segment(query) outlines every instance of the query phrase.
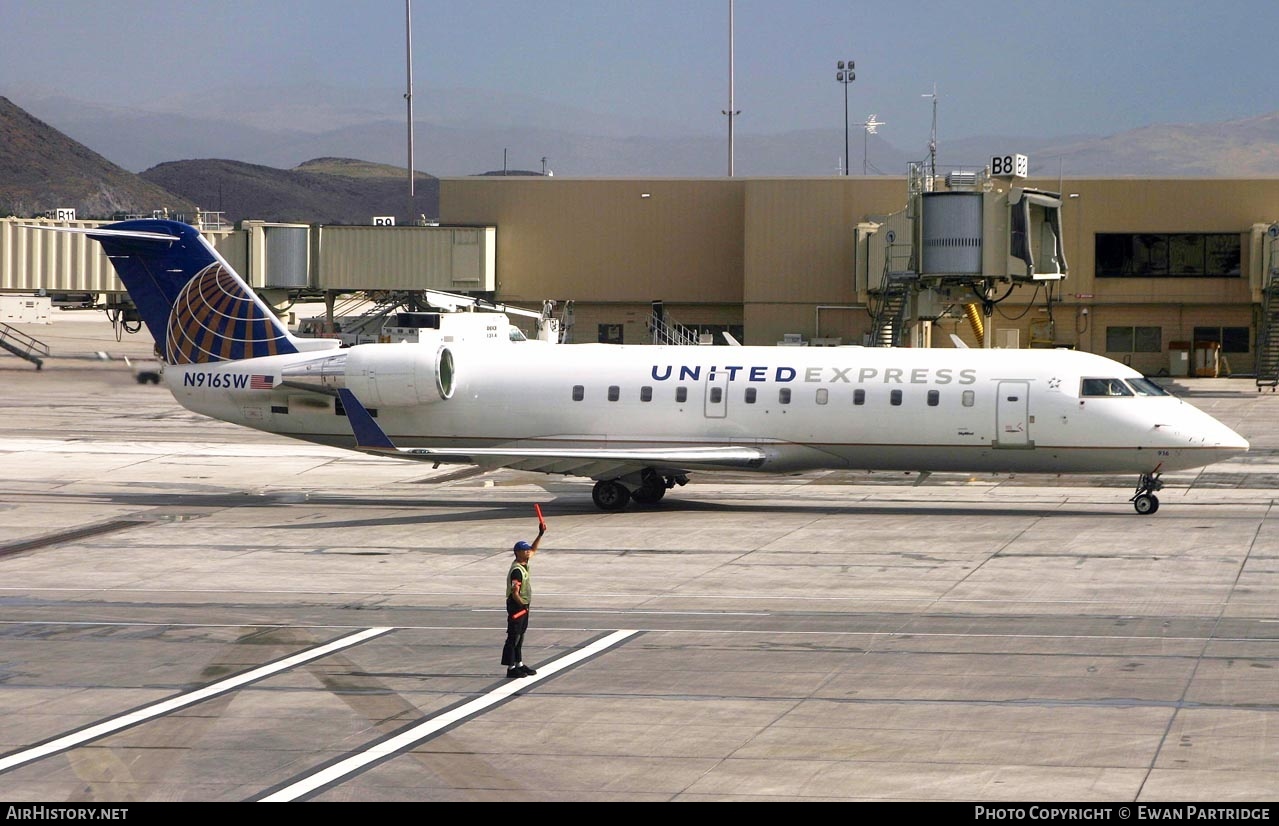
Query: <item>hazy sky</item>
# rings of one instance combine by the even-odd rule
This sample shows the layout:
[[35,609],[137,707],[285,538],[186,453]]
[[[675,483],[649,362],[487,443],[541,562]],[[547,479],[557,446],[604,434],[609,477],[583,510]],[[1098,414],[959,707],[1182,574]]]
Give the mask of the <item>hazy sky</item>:
[[[855,124],[877,113],[885,140],[899,147],[927,147],[932,109],[927,93],[938,90],[940,140],[984,134],[1023,135],[1109,134],[1148,124],[1223,121],[1279,110],[1279,3],[1274,0],[1037,0],[956,2],[816,0],[736,0],[735,10],[737,134],[844,127],[844,88],[834,79],[837,59],[855,58],[857,79],[849,89],[849,119]],[[402,90],[405,84],[404,0],[216,0],[187,3],[158,0],[0,0],[0,94],[40,90],[146,109],[185,87],[319,84]],[[412,4],[415,88],[471,88],[510,92],[602,113],[680,123],[696,134],[727,132],[729,0],[453,0]]]

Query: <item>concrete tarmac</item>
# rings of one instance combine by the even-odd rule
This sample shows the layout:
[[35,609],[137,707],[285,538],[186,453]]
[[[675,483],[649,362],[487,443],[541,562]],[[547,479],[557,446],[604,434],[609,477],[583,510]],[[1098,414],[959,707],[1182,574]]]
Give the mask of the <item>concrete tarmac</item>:
[[[102,325],[74,336],[60,323],[49,334],[69,337],[42,370],[0,353],[0,800],[45,802],[240,801],[891,801],[1270,802],[1279,797],[1279,519],[1273,514],[1279,467],[1279,394],[1257,391],[1251,379],[1179,379],[1171,388],[1251,439],[1249,455],[1197,471],[1166,475],[1159,513],[1138,517],[1128,500],[1136,478],[817,473],[780,477],[698,475],[655,508],[603,514],[592,505],[589,480],[401,462],[290,441],[187,413],[163,387],[137,384],[123,362],[70,358],[95,352],[147,354],[151,343],[94,341]],[[508,681],[499,660],[505,629],[502,593],[512,543],[536,532],[535,502],[551,526],[532,564],[536,597],[524,655],[538,676]]]

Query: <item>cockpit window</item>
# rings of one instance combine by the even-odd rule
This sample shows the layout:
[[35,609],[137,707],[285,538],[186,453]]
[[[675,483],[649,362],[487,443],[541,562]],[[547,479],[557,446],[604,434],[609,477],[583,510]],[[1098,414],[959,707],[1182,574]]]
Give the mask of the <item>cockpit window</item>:
[[1103,397],[1134,396],[1133,391],[1122,380],[1115,378],[1082,378],[1081,383],[1081,389],[1080,396],[1085,397]]
[[1172,394],[1156,383],[1148,379],[1142,378],[1128,379],[1127,384],[1133,388],[1137,395],[1142,396],[1168,396]]

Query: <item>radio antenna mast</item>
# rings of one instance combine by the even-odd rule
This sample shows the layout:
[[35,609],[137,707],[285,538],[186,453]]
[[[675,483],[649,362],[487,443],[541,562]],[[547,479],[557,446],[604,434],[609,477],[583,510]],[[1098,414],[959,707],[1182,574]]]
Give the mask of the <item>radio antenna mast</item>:
[[937,103],[938,97],[936,89],[936,83],[934,83],[932,94],[926,93],[920,96],[927,98],[931,97],[932,101],[932,123],[929,146],[929,174],[930,180],[935,179],[936,175],[937,124]]

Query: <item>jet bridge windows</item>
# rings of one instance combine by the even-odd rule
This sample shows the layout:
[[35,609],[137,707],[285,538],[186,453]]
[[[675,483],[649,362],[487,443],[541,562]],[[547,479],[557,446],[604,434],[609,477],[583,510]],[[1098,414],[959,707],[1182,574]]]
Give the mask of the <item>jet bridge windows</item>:
[[1134,395],[1133,390],[1121,380],[1116,378],[1081,378],[1080,397],[1130,397]]
[[1031,189],[1013,190],[1009,196],[1011,226],[1010,255],[1022,261],[1026,269],[1024,277],[1029,280],[1057,280],[1065,277],[1067,272],[1061,218],[1062,203],[1059,194]]

